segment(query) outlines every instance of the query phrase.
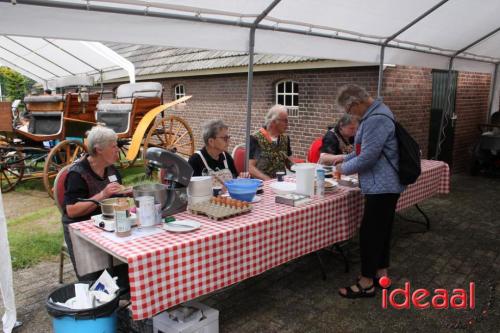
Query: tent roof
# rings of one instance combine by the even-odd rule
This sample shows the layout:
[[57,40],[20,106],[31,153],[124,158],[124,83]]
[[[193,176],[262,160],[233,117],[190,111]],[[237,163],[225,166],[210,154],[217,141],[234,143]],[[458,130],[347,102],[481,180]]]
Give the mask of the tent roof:
[[133,64],[106,46],[98,42],[90,42],[44,38],[16,36],[10,35],[0,35],[0,63],[17,70],[36,81],[46,83],[59,82],[64,78],[87,76],[99,77],[102,70],[104,78],[110,79],[106,76],[106,72],[117,71],[112,75],[128,76],[134,81],[134,68]]
[[[387,43],[385,58],[386,63],[448,69],[449,56],[458,55],[453,68],[460,70],[492,72],[495,64],[500,61],[500,38],[497,14],[500,10],[500,2],[496,0],[484,0],[479,3],[467,0],[417,0],[354,0],[350,1],[330,0],[284,0],[280,1],[264,0],[154,0],[150,1],[134,0],[17,0],[14,6],[7,0],[0,0],[0,33],[6,34],[165,46],[215,49],[240,52],[248,52],[249,30],[256,18],[262,15],[264,19],[258,24],[255,40],[255,51],[264,54],[280,54],[375,63],[379,61],[380,47],[386,40],[416,19],[421,19]],[[262,14],[271,4],[275,5],[266,16]]]

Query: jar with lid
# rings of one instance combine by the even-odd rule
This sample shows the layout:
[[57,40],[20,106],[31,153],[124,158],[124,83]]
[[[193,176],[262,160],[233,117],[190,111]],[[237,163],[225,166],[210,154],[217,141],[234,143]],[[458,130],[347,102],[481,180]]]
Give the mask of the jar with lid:
[[126,237],[131,235],[131,225],[129,219],[130,214],[129,211],[130,207],[129,202],[126,198],[119,198],[114,206],[115,224],[115,232],[118,237]]

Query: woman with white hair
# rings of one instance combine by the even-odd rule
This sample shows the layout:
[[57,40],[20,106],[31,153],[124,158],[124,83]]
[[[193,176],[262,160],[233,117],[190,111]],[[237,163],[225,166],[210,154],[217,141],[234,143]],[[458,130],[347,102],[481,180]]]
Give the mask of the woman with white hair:
[[193,176],[213,176],[214,186],[224,186],[221,182],[235,178],[238,176],[232,157],[227,151],[229,144],[230,137],[228,134],[228,126],[221,120],[211,120],[203,125],[202,131],[202,135],[205,145],[202,149],[196,152],[190,157],[188,162],[193,169]]
[[65,183],[65,187],[62,219],[64,236],[74,266],[73,249],[71,239],[69,236],[69,224],[76,222],[88,220],[93,216],[101,213],[101,209],[97,204],[90,202],[79,202],[78,198],[92,199],[97,201],[101,201],[114,196],[118,196],[122,189],[121,183],[122,179],[114,164],[119,158],[119,149],[117,143],[117,135],[112,129],[100,126],[96,126],[91,129],[87,136],[87,145],[89,153],[80,159],[70,167]]
[[278,104],[273,106],[268,112],[265,118],[265,123],[263,127],[253,134],[250,138],[249,165],[249,172],[252,177],[264,180],[268,180],[276,177],[276,172],[284,172],[293,164],[289,158],[292,154],[289,137],[285,133],[288,128],[288,113],[286,107]]

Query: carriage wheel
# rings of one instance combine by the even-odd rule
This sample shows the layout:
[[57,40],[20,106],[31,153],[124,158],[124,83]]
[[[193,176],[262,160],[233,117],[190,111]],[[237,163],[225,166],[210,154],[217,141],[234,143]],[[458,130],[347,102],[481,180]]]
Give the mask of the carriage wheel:
[[138,158],[139,154],[131,161],[128,161],[126,158],[127,153],[130,147],[130,140],[128,139],[119,139],[118,141],[119,153],[119,160],[116,164],[119,168],[123,169],[131,167],[134,165]]
[[54,198],[53,193],[53,183],[58,172],[64,167],[72,163],[80,157],[83,153],[87,152],[86,147],[80,141],[66,140],[61,142],[53,148],[51,150],[46,159],[44,167],[43,179],[45,188],[51,198]]
[[0,178],[1,190],[3,194],[14,189],[16,185],[20,182],[24,174],[25,165],[24,160],[24,153],[20,150],[12,150],[0,149]]
[[147,160],[144,158],[148,147],[158,147],[177,153],[184,157],[188,158],[195,152],[195,146],[193,133],[186,121],[179,117],[172,115],[158,119],[155,123],[153,127],[149,130],[143,145],[143,156],[144,164],[147,165]]

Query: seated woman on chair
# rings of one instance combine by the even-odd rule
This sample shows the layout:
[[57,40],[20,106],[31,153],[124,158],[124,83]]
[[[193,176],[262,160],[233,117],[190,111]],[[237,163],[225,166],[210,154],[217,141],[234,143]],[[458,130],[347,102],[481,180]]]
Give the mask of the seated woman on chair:
[[338,121],[334,128],[329,127],[323,138],[322,145],[320,151],[320,163],[325,164],[335,164],[338,159],[338,156],[351,153],[353,149],[354,138],[358,127],[358,119],[348,114],[344,114]]
[[221,181],[229,180],[238,177],[238,173],[234,164],[233,159],[227,151],[229,144],[230,137],[228,134],[228,127],[222,120],[212,120],[203,125],[202,131],[202,135],[205,145],[202,149],[196,152],[189,158],[188,162],[194,170],[193,176],[214,176],[213,182],[215,186],[222,186]]
[[78,198],[90,199],[101,201],[108,198],[122,195],[118,194],[124,189],[121,184],[122,180],[118,171],[113,165],[119,159],[119,149],[117,145],[117,135],[112,129],[99,126],[95,126],[89,132],[87,138],[87,143],[89,154],[83,157],[70,167],[64,186],[65,190],[64,192],[63,215],[62,217],[64,236],[73,265],[75,266],[74,251],[69,232],[69,224],[76,222],[88,220],[93,216],[101,213],[100,207],[94,203],[90,202],[79,202]]

